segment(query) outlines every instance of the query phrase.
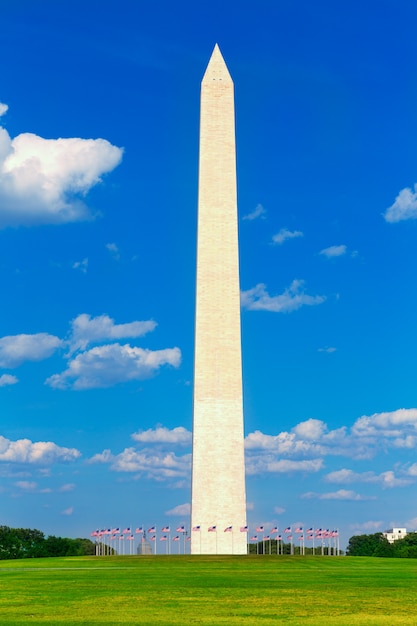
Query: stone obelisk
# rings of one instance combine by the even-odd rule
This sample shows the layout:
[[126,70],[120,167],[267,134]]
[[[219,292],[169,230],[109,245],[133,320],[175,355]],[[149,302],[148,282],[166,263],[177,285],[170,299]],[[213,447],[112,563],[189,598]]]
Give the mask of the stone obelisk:
[[192,554],[247,554],[247,534],[241,530],[246,524],[241,348],[236,171],[234,105],[234,85],[218,46],[216,44],[203,78],[201,90],[198,208],[198,226],[195,337],[193,428],[192,494],[191,517],[191,550]]

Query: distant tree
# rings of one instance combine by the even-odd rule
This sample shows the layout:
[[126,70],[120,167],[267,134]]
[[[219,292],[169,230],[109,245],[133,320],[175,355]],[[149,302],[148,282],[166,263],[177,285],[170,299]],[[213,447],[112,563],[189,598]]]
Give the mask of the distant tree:
[[389,552],[390,550],[389,543],[382,533],[374,533],[376,534],[365,535],[367,534],[354,536],[350,538],[346,552],[346,556],[392,556]]
[[7,559],[31,558],[65,556],[76,556],[91,555],[95,554],[95,545],[91,540],[79,538],[75,539],[50,536],[46,538],[43,532],[35,529],[12,528],[5,526],[0,526],[0,560]]

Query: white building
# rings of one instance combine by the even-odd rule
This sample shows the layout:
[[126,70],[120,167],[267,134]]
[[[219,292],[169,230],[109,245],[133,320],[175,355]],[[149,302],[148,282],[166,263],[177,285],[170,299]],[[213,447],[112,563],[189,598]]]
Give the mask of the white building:
[[388,542],[392,544],[395,541],[403,538],[407,535],[407,531],[406,528],[391,528],[393,529],[389,529],[382,533],[384,537],[388,540]]

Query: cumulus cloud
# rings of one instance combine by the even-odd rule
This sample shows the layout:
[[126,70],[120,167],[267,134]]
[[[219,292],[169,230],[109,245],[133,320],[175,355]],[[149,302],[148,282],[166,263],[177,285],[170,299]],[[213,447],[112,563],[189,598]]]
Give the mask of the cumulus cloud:
[[179,505],[165,512],[165,515],[172,516],[189,516],[191,512],[191,508],[190,503],[185,503],[180,505]]
[[296,231],[291,231],[285,228],[282,228],[279,232],[272,237],[273,242],[276,244],[281,245],[285,241],[289,239],[297,238],[302,237],[304,236],[303,232],[295,230]]
[[0,376],[0,387],[2,387],[16,384],[19,382],[17,377],[12,375],[6,374],[4,374]]
[[367,496],[363,496],[351,490],[341,489],[335,492],[323,493],[307,492],[300,497],[308,499],[331,500],[346,500],[351,501],[374,500],[376,497]]
[[81,261],[77,261],[73,263],[72,268],[80,270],[83,273],[87,273],[88,265],[88,258],[85,258]]
[[277,459],[274,455],[270,454],[255,455],[251,454],[246,456],[246,473],[249,475],[254,475],[266,473],[284,473],[305,472],[309,473],[318,471],[323,468],[323,460],[321,459],[296,460],[282,459]]
[[134,472],[152,479],[160,481],[169,479],[189,476],[191,461],[191,454],[186,454],[182,456],[178,456],[171,452],[167,452],[159,450],[152,450],[146,449],[140,450],[130,447],[115,455],[109,450],[105,450],[100,454],[93,456],[90,460],[91,463],[106,463],[110,464],[111,469],[118,472]]
[[131,437],[136,441],[144,443],[168,443],[180,445],[186,445],[191,444],[192,433],[183,427],[177,427],[171,430],[165,427],[159,426],[154,429],[150,429],[131,434]]
[[249,220],[251,221],[255,219],[260,218],[265,219],[266,211],[262,205],[258,204],[254,210],[250,213],[244,216],[243,215],[243,220]]
[[36,482],[32,481],[18,481],[14,483],[18,488],[23,490],[24,491],[33,491],[37,489],[38,485]]
[[53,388],[81,390],[95,388],[103,388],[130,381],[146,379],[154,375],[162,365],[170,365],[174,367],[179,367],[181,360],[181,352],[178,347],[153,351],[132,346],[128,344],[122,345],[116,343],[93,348],[79,354],[73,359],[68,362],[68,368],[60,374],[54,374],[44,382]]
[[[23,133],[12,139],[4,128],[0,126],[0,227],[38,224],[42,223],[55,224],[78,221],[92,218],[92,214],[82,199],[91,188],[102,181],[102,176],[111,171],[120,163],[123,150],[102,139],[63,138],[53,139],[46,139],[31,133]],[[7,110],[2,104],[3,113]]]
[[137,321],[121,324],[116,324],[113,318],[106,315],[93,317],[84,313],[79,315],[71,321],[71,327],[69,343],[70,345],[70,354],[78,350],[85,350],[88,345],[109,340],[115,340],[125,338],[136,338],[144,335],[152,331],[156,328],[157,324],[154,320],[141,321]]
[[344,469],[331,472],[324,477],[325,481],[333,483],[344,484],[359,483],[357,482],[379,484],[383,488],[393,488],[406,486],[415,482],[405,477],[397,477],[394,472],[389,470],[376,475],[373,471],[363,472],[355,472],[349,469]]
[[319,254],[323,255],[327,258],[333,258],[342,256],[346,254],[347,250],[347,246],[345,245],[335,245],[321,250]]
[[270,296],[266,290],[266,285],[261,283],[250,289],[241,293],[241,306],[249,310],[263,310],[282,313],[287,313],[297,310],[303,306],[311,306],[321,304],[327,299],[323,296],[311,296],[305,293],[304,286],[304,281],[298,280],[294,280],[289,287],[284,290],[283,294],[275,296]]
[[320,420],[311,418],[296,425],[290,432],[284,431],[276,435],[268,435],[258,431],[248,434],[245,440],[245,447],[250,456],[251,451],[262,450],[268,451],[280,456],[293,457],[320,456],[330,454],[345,454],[350,456],[351,452],[351,443],[346,437],[346,427],[329,430],[326,424]]
[[[417,447],[417,409],[400,409],[392,412],[385,412],[358,418],[350,428],[346,426],[331,430],[325,422],[311,418],[296,425],[289,432],[284,431],[274,435],[265,434],[258,430],[247,435],[245,439],[245,446],[248,458],[261,450],[282,457],[292,458],[309,457],[315,458],[330,455],[343,456],[359,459],[370,459],[380,450],[404,448],[413,449]],[[377,477],[373,474],[363,475],[368,477],[375,476],[373,482],[379,482],[385,486],[400,486],[408,484],[408,479],[417,474],[417,466],[412,465],[408,470],[403,469],[398,477],[388,472],[382,473]],[[338,470],[342,473],[332,475],[348,482],[352,475],[349,470]]]
[[417,444],[417,409],[414,408],[410,409],[400,409],[390,412],[384,412],[367,416],[360,417],[354,424],[352,428],[352,434],[365,440],[386,439],[390,440],[393,447],[400,448],[414,448]]
[[359,534],[360,532],[367,533],[371,532],[372,533],[378,532],[385,523],[381,521],[370,520],[365,522],[352,524],[350,526],[351,529],[355,531],[355,534]]
[[414,191],[410,188],[405,188],[400,191],[396,198],[394,203],[387,209],[383,215],[387,222],[392,223],[410,219],[417,219],[417,184],[414,184]]
[[120,260],[120,253],[118,247],[115,243],[109,243],[105,245],[107,246],[106,247],[109,252],[115,260]]
[[74,506],[73,508],[72,506],[65,509],[61,512],[62,515],[67,516],[71,516],[74,512]]
[[72,491],[75,489],[75,484],[73,483],[67,483],[62,485],[58,488],[58,492],[64,493]]
[[56,462],[66,462],[73,461],[79,458],[81,454],[77,449],[71,448],[61,447],[52,442],[33,442],[28,439],[23,439],[12,441],[0,435],[0,462],[39,464],[50,464]]
[[0,367],[7,368],[13,368],[17,367],[26,361],[39,361],[49,358],[59,348],[63,346],[63,342],[56,336],[45,333],[38,333],[36,334],[22,334],[0,338]]
[[8,105],[0,102],[0,117],[4,115],[8,110]]
[[273,510],[275,513],[279,515],[285,513],[286,509],[282,507],[276,506]]

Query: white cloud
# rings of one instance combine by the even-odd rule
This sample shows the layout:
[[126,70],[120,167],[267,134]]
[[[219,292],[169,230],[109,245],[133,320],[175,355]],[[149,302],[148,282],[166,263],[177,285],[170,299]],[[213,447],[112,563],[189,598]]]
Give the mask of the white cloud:
[[309,473],[319,471],[323,466],[323,459],[295,460],[281,459],[277,460],[273,455],[263,455],[251,455],[246,457],[246,473],[249,475],[254,475],[266,473],[282,473],[305,472]]
[[384,523],[383,521],[376,521],[370,520],[365,522],[352,524],[350,526],[351,530],[355,530],[355,534],[359,534],[359,532],[367,533],[372,532],[374,533],[379,531],[383,527]]
[[46,139],[31,133],[23,133],[12,139],[4,128],[0,127],[0,227],[38,224],[42,223],[55,224],[78,221],[92,218],[90,211],[82,199],[92,187],[101,182],[103,175],[111,171],[120,163],[123,150],[102,139],[61,138],[57,139]]
[[326,298],[323,296],[311,296],[306,294],[304,290],[304,281],[298,280],[294,280],[288,288],[286,288],[283,294],[276,296],[270,296],[266,290],[266,285],[261,283],[250,289],[241,293],[241,306],[249,310],[263,310],[275,312],[286,313],[294,311],[304,306],[318,305],[324,302]]
[[44,382],[55,389],[66,389],[71,388],[77,390],[109,387],[120,383],[148,378],[154,375],[158,369],[164,365],[170,365],[174,367],[179,367],[181,359],[181,352],[178,347],[153,351],[132,346],[128,344],[122,345],[116,343],[93,348],[85,352],[79,354],[73,359],[68,362],[68,368],[60,374],[53,375]]
[[385,412],[374,414],[370,416],[362,416],[355,422],[352,428],[353,434],[364,439],[387,438],[391,439],[394,447],[401,448],[412,448],[416,446],[417,442],[417,409],[413,408],[411,409],[400,409],[390,412]]
[[7,368],[14,368],[26,361],[40,361],[48,358],[59,348],[64,344],[57,336],[44,333],[31,334],[33,335],[25,334],[6,336],[0,339],[0,367]]
[[291,231],[285,228],[282,228],[279,232],[272,237],[274,243],[280,245],[285,241],[289,239],[297,238],[305,236],[304,235],[304,233],[300,231],[294,230],[296,231]]
[[351,447],[351,443],[346,436],[346,428],[341,428],[329,431],[326,424],[322,421],[311,418],[295,426],[290,432],[284,431],[276,435],[266,435],[260,431],[256,431],[247,435],[245,439],[245,449],[250,456],[252,450],[264,450],[280,456],[300,457],[301,456],[320,456],[328,454],[344,454],[348,456],[352,454]]
[[[382,488],[393,488],[406,486],[411,484],[415,481],[405,477],[401,478],[396,477],[393,471],[389,470],[376,475],[373,471],[363,472],[355,472],[346,468],[337,471],[331,472],[324,477],[325,481],[333,483],[344,484],[359,483],[357,482],[380,484]],[[409,475],[413,475],[411,472]]]
[[189,516],[191,512],[191,508],[190,503],[185,503],[180,505],[179,505],[165,512],[165,515],[172,516]]
[[347,246],[345,245],[335,245],[324,249],[320,251],[319,255],[320,254],[326,257],[327,258],[333,258],[345,255],[347,251]]
[[258,204],[254,210],[254,211],[244,216],[243,215],[243,220],[249,220],[251,221],[260,217],[265,220],[266,211],[262,205]]
[[87,273],[88,265],[88,258],[84,258],[82,261],[78,261],[73,263],[72,268],[75,269],[79,269],[81,272],[86,273]]
[[[364,416],[355,421],[351,429],[345,426],[332,430],[322,420],[310,419],[302,422],[293,427],[289,432],[283,431],[275,435],[264,434],[259,430],[248,434],[245,439],[246,454],[248,461],[262,451],[268,456],[293,458],[308,457],[315,458],[330,455],[350,457],[358,459],[368,459],[374,457],[378,450],[392,448],[417,449],[417,409],[400,409],[396,411]],[[410,484],[410,477],[417,475],[417,464],[405,469],[400,469],[398,476],[389,471],[379,475],[362,473],[362,481],[379,483],[384,487],[395,487]],[[337,478],[346,483],[358,480],[360,475],[345,469],[331,475],[330,481],[335,483]]]
[[319,348],[318,351],[321,352],[329,353],[333,353],[338,350],[336,349],[338,348],[333,347],[327,347],[323,348]]
[[85,350],[87,346],[94,343],[99,343],[108,340],[115,340],[125,338],[137,338],[153,331],[158,324],[153,320],[141,321],[134,321],[129,323],[119,324],[115,324],[115,320],[106,315],[92,317],[85,313],[79,315],[71,321],[71,329],[69,342],[70,346],[70,354],[78,350]]
[[341,489],[335,492],[323,493],[307,492],[300,497],[308,499],[333,500],[342,500],[355,501],[372,500],[376,497],[367,496],[363,496],[351,490]]
[[286,509],[282,507],[277,506],[278,507],[274,507],[273,512],[279,515],[285,513]]
[[75,489],[75,484],[73,483],[67,483],[62,485],[58,488],[58,492],[64,493],[72,491]]
[[8,110],[8,105],[0,102],[0,117],[4,115]]
[[108,450],[104,450],[103,453],[93,456],[90,460],[91,463],[109,463],[112,470],[119,472],[131,472],[144,474],[149,478],[160,481],[170,479],[189,476],[191,464],[191,454],[186,454],[182,456],[178,456],[171,452],[148,450],[149,449],[137,450],[131,447],[125,449],[121,453],[114,455]]
[[4,374],[0,376],[0,387],[2,387],[17,384],[19,381],[17,377],[12,375],[6,374]]
[[131,437],[136,441],[146,443],[169,443],[183,445],[191,444],[192,433],[183,427],[176,427],[171,430],[165,427],[159,426],[154,429],[150,429],[132,434]]
[[386,221],[392,223],[410,219],[417,219],[417,183],[414,186],[414,191],[410,188],[405,188],[400,191],[396,198],[394,203],[387,209],[383,215]]
[[38,485],[36,482],[32,481],[18,481],[14,483],[17,487],[25,491],[33,491],[37,489]]
[[109,243],[105,245],[107,249],[115,260],[120,260],[120,253],[118,247],[115,243]]
[[23,439],[12,441],[0,435],[0,461],[18,463],[41,464],[50,464],[56,462],[62,462],[73,461],[82,456],[80,452],[74,448],[67,448],[58,446],[52,442],[33,442],[28,439]]
[[74,506],[73,508],[72,506],[65,509],[61,512],[61,514],[67,516],[71,516],[74,512]]

